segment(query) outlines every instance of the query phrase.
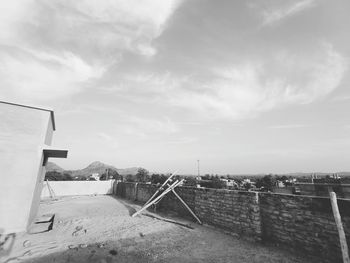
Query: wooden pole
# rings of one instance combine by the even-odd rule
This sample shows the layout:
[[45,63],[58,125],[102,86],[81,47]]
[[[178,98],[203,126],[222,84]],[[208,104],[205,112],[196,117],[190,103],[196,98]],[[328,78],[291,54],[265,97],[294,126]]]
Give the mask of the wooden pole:
[[158,189],[152,196],[144,205],[144,206],[148,204],[163,188],[168,182],[169,181],[170,181],[173,176],[178,172],[176,171],[168,178],[167,179]]
[[200,224],[202,224],[201,220],[200,220],[190,208],[180,196],[178,195],[174,189],[171,190],[174,194],[182,203],[188,210],[199,223]]
[[333,213],[339,236],[340,244],[342,253],[343,261],[345,263],[350,263],[349,255],[348,252],[348,248],[345,234],[342,223],[341,218],[338,207],[337,202],[336,194],[332,191],[330,192],[329,192]]
[[46,182],[47,186],[50,196],[51,199],[56,198],[55,194],[53,190],[49,184],[48,179],[46,179]]
[[182,181],[176,181],[168,188],[161,194],[153,200],[147,204],[145,205],[138,211],[133,214],[132,217],[134,217],[150,206],[158,201],[165,195],[184,181],[184,179],[180,180]]

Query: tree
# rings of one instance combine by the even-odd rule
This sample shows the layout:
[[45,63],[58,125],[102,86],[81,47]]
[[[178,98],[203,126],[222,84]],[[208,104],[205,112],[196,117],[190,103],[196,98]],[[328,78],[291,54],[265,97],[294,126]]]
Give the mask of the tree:
[[46,180],[53,181],[60,181],[62,178],[62,174],[60,172],[54,171],[48,171],[47,173],[46,171],[45,178],[45,182]]
[[135,176],[134,176],[131,174],[127,174],[125,177],[125,181],[128,182],[136,182],[136,180]]
[[259,188],[263,187],[270,191],[272,191],[273,186],[275,185],[276,180],[270,173],[269,175],[265,175],[264,177],[257,179],[256,183],[256,187]]
[[143,168],[139,168],[136,174],[136,178],[138,182],[146,182],[150,181],[150,178],[148,170],[147,170]]
[[113,179],[118,180],[122,180],[122,176],[116,171],[118,170],[107,168],[105,172],[100,176],[100,180],[102,181],[103,180],[108,180]]
[[216,175],[212,180],[212,188],[221,189],[221,188],[225,188],[225,184],[224,182],[220,180],[220,178]]
[[202,179],[205,180],[210,180],[210,175],[208,174],[204,174],[206,175],[202,176]]
[[150,179],[152,184],[162,184],[166,181],[168,177],[163,174],[152,174],[151,179]]
[[252,189],[252,185],[251,182],[247,181],[244,181],[242,185],[243,189],[244,187],[246,191],[247,190],[248,191],[251,187]]
[[48,171],[45,175],[45,180],[54,181],[69,181],[73,180],[72,176],[68,173],[63,173],[63,174],[59,172],[55,171]]
[[185,179],[185,184],[183,185],[190,186],[196,186],[197,184],[196,178],[192,176],[186,176]]

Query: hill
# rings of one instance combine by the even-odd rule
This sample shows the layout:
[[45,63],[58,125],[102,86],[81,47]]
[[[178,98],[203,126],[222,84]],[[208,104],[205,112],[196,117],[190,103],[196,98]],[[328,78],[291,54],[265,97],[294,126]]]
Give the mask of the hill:
[[47,172],[51,172],[54,171],[62,173],[70,174],[73,178],[75,177],[86,178],[90,176],[90,175],[94,173],[98,173],[100,175],[104,173],[105,173],[106,169],[114,170],[118,172],[118,174],[123,175],[132,174],[130,175],[135,175],[140,167],[134,167],[122,169],[119,168],[119,169],[111,165],[105,164],[101,162],[97,161],[95,161],[86,167],[82,169],[74,170],[65,170],[54,163],[52,162],[48,162],[46,168]]
[[46,167],[46,171],[53,171],[60,172],[60,173],[64,172],[64,169],[59,166],[56,164],[52,162],[47,162]]
[[82,169],[78,170],[71,170],[66,172],[69,172],[73,177],[78,176],[88,176],[94,173],[103,174],[106,170],[107,169],[118,170],[118,169],[111,165],[108,165],[98,161],[95,161],[86,167]]

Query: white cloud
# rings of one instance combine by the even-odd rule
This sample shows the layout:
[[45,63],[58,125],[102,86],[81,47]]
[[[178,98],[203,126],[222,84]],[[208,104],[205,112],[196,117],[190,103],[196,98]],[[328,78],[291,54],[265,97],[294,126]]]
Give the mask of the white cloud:
[[271,25],[284,19],[286,19],[314,6],[315,6],[315,4],[316,0],[303,0],[301,1],[293,1],[289,4],[285,4],[281,7],[276,7],[276,6],[265,8],[261,11],[261,13],[263,20],[263,25]]
[[0,1],[0,83],[1,87],[0,96],[8,100],[39,101],[58,98],[71,95],[81,91],[91,79],[100,78],[107,67],[114,63],[119,63],[124,52],[129,51],[145,56],[153,56],[157,51],[152,45],[152,41],[162,33],[171,15],[180,4],[180,0],[147,0],[143,1],[131,0],[127,1],[117,0],[105,0],[97,1],[93,0],[71,1],[65,0],[41,1],[29,0],[17,1]]
[[[105,48],[115,48],[128,49],[143,55],[150,56],[154,55],[156,51],[151,45],[152,40],[158,37],[163,31],[169,18],[179,5],[181,1],[175,0],[144,0],[146,1],[130,0],[126,1],[120,0],[104,0],[96,1],[92,0],[72,1],[61,1],[49,2],[49,5],[55,9],[61,11],[62,7],[70,9],[74,11],[61,14],[64,17],[62,29],[70,29],[81,36],[80,29],[85,34],[92,38],[93,42]],[[91,26],[96,29],[93,33],[88,31]],[[79,41],[82,39],[76,39],[73,35],[68,38],[74,38],[73,41]],[[77,14],[81,14],[80,18],[77,22]]]
[[74,94],[78,92],[82,89],[83,85],[95,78],[100,78],[104,71],[104,67],[90,65],[74,54],[67,52],[56,54],[42,52],[38,52],[34,50],[23,50],[12,48],[11,51],[0,50],[0,83],[4,88],[0,90],[0,96],[8,99],[15,98],[24,101],[45,101],[51,99],[56,99],[65,96]]
[[57,49],[63,49],[72,48],[92,57],[118,56],[118,52],[128,50],[146,56],[153,56],[156,52],[151,42],[161,34],[165,28],[170,17],[180,4],[181,0],[126,0],[90,0],[72,1],[68,0],[38,1],[31,0],[15,1],[1,1],[0,6],[0,24],[1,34],[0,39],[1,43],[23,45],[32,47],[39,46],[46,46]]

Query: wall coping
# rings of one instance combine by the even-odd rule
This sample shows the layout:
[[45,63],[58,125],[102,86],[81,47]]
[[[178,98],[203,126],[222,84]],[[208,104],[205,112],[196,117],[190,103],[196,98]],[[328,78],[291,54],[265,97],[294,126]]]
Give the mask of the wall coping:
[[[262,195],[268,195],[281,196],[289,198],[293,198],[324,199],[331,199],[328,197],[322,196],[302,195],[288,194],[282,193],[266,192],[250,191],[246,191],[230,189],[225,189],[207,188],[203,187],[199,188],[190,186],[178,186],[178,188],[192,189],[196,191],[205,192],[209,192],[207,191],[214,192],[231,193],[235,193],[249,195],[257,195],[255,194]],[[155,184],[139,183],[136,184],[141,185],[145,185],[147,186],[160,187]],[[349,201],[350,203],[350,199],[343,198],[339,198],[337,197],[338,200]],[[137,183],[135,182],[123,182],[123,183],[131,185]]]

